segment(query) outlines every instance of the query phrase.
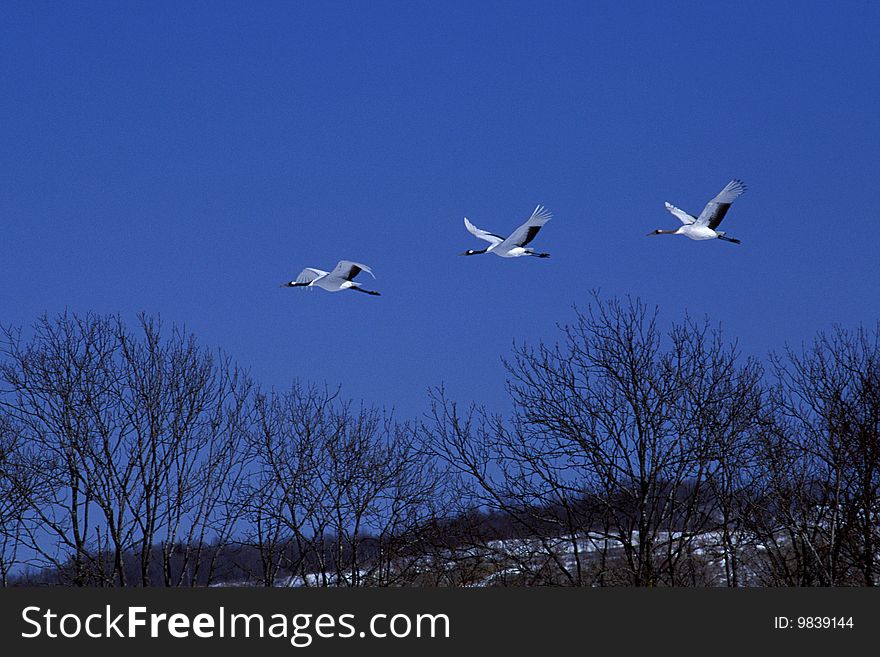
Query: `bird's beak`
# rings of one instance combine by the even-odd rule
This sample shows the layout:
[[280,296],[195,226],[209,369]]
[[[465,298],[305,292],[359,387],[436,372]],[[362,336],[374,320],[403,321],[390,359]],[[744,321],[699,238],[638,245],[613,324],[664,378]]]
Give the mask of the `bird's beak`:
[[653,231],[649,233],[645,236],[650,236],[658,234],[654,231]]
[[460,256],[465,256],[469,254],[467,252],[463,252],[458,254]]

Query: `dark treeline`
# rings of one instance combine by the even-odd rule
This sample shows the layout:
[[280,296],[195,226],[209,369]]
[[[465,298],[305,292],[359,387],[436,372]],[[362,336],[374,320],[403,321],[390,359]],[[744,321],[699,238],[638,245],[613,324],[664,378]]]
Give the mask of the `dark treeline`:
[[513,411],[508,417],[450,399],[441,387],[430,391],[426,416],[413,422],[343,399],[335,389],[295,383],[285,391],[265,390],[223,354],[202,348],[193,337],[144,316],[133,329],[116,317],[66,315],[38,320],[25,340],[18,329],[5,328],[0,339],[0,572],[4,586],[25,583],[88,586],[202,586],[216,584],[339,586],[571,585],[576,586],[870,586],[877,583],[880,552],[880,328],[821,332],[808,347],[779,351],[763,362],[739,355],[737,344],[708,322],[686,318],[667,329],[659,327],[657,311],[636,300],[596,299],[564,327],[556,344],[516,345],[505,363]]

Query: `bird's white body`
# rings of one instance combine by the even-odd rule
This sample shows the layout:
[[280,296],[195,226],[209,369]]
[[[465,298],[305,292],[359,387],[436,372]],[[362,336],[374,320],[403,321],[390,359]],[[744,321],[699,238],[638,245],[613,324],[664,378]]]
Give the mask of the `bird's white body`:
[[483,250],[468,250],[462,255],[472,255],[484,253],[492,253],[500,257],[509,258],[514,258],[526,256],[534,256],[544,258],[550,254],[536,252],[531,248],[526,247],[534,238],[543,225],[552,218],[552,214],[545,208],[539,205],[535,209],[529,219],[506,238],[500,236],[478,228],[465,217],[464,222],[466,228],[472,235],[489,243],[488,247]]
[[331,272],[309,267],[305,268],[298,276],[295,281],[291,281],[282,286],[287,287],[318,287],[329,292],[336,292],[352,289],[376,295],[379,293],[360,289],[361,283],[351,280],[361,271],[365,271],[375,278],[375,276],[369,267],[363,264],[350,261],[341,260]]
[[522,247],[514,247],[506,249],[499,249],[490,247],[488,252],[491,252],[500,257],[511,258],[520,257],[530,255],[533,250],[531,249],[526,249]]
[[675,234],[683,235],[693,240],[700,240],[717,239],[719,234],[719,233],[707,227],[694,224],[687,225],[683,225],[675,231]]
[[708,202],[698,217],[693,216],[668,202],[665,203],[666,209],[682,222],[682,226],[675,230],[667,230],[657,229],[648,235],[669,234],[683,235],[693,240],[701,240],[720,239],[731,242],[740,243],[736,238],[726,237],[725,231],[717,231],[716,229],[723,219],[733,201],[745,192],[746,186],[742,181],[734,179],[729,182],[715,198]]

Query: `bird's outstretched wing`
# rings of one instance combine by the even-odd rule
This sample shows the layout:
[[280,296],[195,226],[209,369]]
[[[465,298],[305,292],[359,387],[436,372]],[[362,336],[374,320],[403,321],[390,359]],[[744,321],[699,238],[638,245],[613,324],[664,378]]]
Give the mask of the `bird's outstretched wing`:
[[340,260],[330,275],[330,277],[348,281],[352,280],[356,276],[362,271],[365,271],[375,278],[375,276],[369,267],[363,264],[345,260]]
[[665,206],[668,211],[680,220],[683,224],[687,225],[692,224],[698,219],[677,207],[673,205],[666,201]]
[[552,218],[552,213],[543,206],[538,205],[528,220],[503,241],[502,246],[510,248],[519,247],[523,247],[530,243],[535,237],[543,225]]
[[464,222],[466,228],[471,234],[480,239],[487,241],[494,247],[504,241],[503,237],[499,236],[478,228],[474,225],[465,217]]
[[295,283],[305,284],[310,283],[316,279],[329,273],[325,271],[313,268],[306,268],[297,276]]
[[707,226],[714,230],[721,222],[725,216],[732,202],[746,191],[746,186],[742,181],[735,179],[730,181],[720,193],[707,204],[699,216],[696,221],[696,225]]

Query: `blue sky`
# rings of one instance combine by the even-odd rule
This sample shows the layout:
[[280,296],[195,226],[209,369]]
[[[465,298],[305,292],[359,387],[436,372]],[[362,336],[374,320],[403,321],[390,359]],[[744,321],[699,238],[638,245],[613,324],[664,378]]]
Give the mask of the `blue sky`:
[[[515,339],[553,341],[556,323],[572,320],[572,303],[586,304],[594,287],[606,295],[636,295],[662,308],[665,319],[708,314],[756,356],[787,342],[796,344],[836,322],[849,326],[877,321],[880,304],[876,205],[880,117],[880,6],[875,3],[523,3],[503,2],[5,3],[0,4],[0,322],[27,325],[45,311],[150,312],[194,331],[205,345],[221,346],[265,384],[283,386],[294,378],[342,385],[345,394],[414,415],[425,410],[425,388],[445,381],[453,396],[506,408],[501,361]],[[694,214],[734,176],[750,186],[729,212],[723,227],[743,245],[644,235],[678,223],[662,206],[666,199]],[[507,233],[540,202],[555,214],[534,245],[553,254],[549,260],[456,256],[466,248],[482,248],[462,227],[463,215],[493,232]],[[278,288],[306,266],[328,269],[343,257],[372,265],[382,297]]]

